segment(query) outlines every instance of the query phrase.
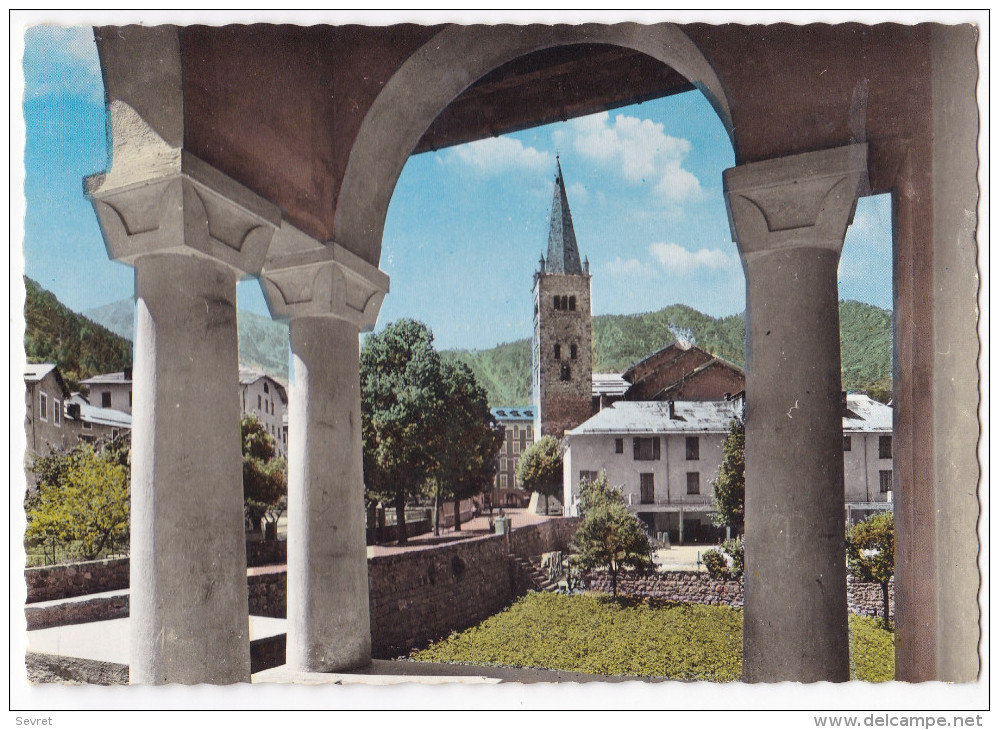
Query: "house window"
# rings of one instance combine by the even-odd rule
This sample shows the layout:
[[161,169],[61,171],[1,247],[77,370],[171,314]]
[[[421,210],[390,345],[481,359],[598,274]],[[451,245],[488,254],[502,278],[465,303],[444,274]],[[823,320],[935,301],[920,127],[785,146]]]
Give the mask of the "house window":
[[699,472],[687,472],[686,476],[687,482],[687,495],[693,495],[700,494],[700,476]]
[[502,473],[500,476],[500,486],[504,489],[508,487],[508,478],[506,473]]
[[101,394],[101,408],[111,408],[111,391],[103,391]]
[[575,311],[576,307],[576,296],[570,296],[568,302],[568,309],[571,311]]
[[699,437],[686,437],[686,460],[699,460]]
[[265,394],[269,393],[269,387],[267,382],[264,382],[263,385],[263,390]]
[[879,459],[892,459],[892,436],[888,435],[883,435],[879,437]]
[[58,399],[54,399],[52,412],[54,425],[61,426],[61,403]]
[[85,430],[92,430],[92,423],[84,420],[82,423],[82,428]]
[[513,435],[512,429],[507,428],[505,438],[506,450],[508,454],[512,453]]
[[596,481],[598,477],[598,473],[596,471],[584,470],[579,471],[579,482],[587,481],[592,483]]
[[556,295],[556,296],[553,297],[553,303],[554,309],[558,310],[561,308],[560,305],[560,297]]
[[647,461],[660,459],[660,437],[635,437],[633,443],[633,454],[634,460],[638,460]]
[[571,344],[570,347],[570,359],[574,360],[577,359],[577,347],[575,344]]
[[893,474],[892,470],[879,470],[880,492],[883,494],[893,490]]
[[569,381],[571,377],[571,373],[570,368],[568,364],[562,364],[560,372],[560,381]]
[[843,450],[844,452],[852,450],[852,440],[851,436],[844,435],[843,440]]
[[655,500],[654,473],[640,473],[640,498],[642,504],[654,504]]
[[501,471],[505,472],[508,468],[508,458],[506,457],[501,457],[500,464]]
[[623,438],[615,438],[615,453],[623,454]]
[[257,407],[258,411],[262,408],[262,397],[259,393],[258,396],[258,403]]
[[519,444],[520,442],[520,451],[522,452],[526,450],[527,444],[526,440],[527,436],[526,430],[521,429],[519,435],[520,439]]
[[40,420],[44,421],[48,421],[48,398],[47,393],[41,392],[39,402],[39,416]]
[[560,355],[561,351],[560,349],[560,345],[556,343],[553,348],[554,352],[554,357],[556,360],[560,360]]
[[111,439],[113,440],[117,439],[120,433],[119,429],[116,429],[112,428],[111,431]]
[[568,297],[564,295],[561,298],[561,309],[565,311],[568,307]]
[[265,413],[265,414],[269,414],[269,404],[268,400],[263,402]]
[[514,436],[512,440],[513,448],[513,453],[518,454],[521,452],[519,440]]

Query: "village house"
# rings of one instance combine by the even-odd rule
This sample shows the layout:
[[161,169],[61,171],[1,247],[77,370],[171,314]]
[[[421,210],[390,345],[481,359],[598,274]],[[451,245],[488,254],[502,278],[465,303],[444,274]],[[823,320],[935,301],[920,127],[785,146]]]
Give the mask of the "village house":
[[272,377],[260,371],[249,368],[241,367],[239,373],[240,405],[242,413],[255,415],[270,435],[274,438],[277,455],[283,458],[287,458],[287,419],[288,397],[286,388]]
[[[604,409],[579,426],[565,433],[566,447],[564,458],[564,493],[568,514],[577,514],[580,482],[606,472],[610,485],[621,488],[629,510],[643,520],[652,534],[668,535],[671,542],[714,542],[726,533],[711,523],[713,482],[722,463],[723,447],[731,422],[743,413],[743,396],[707,401],[620,401]],[[844,485],[847,519],[852,522],[892,507],[892,408],[861,394],[847,394],[843,420]]]
[[87,402],[92,405],[107,409],[111,409],[130,414],[132,410],[132,368],[126,368],[122,371],[96,375],[80,382],[80,386],[85,386],[87,390]]
[[25,427],[27,447],[26,460],[32,455],[46,452],[45,447],[61,448],[68,444],[64,421],[63,403],[70,393],[56,365],[48,363],[30,363],[26,366],[24,375],[25,387],[26,415]]

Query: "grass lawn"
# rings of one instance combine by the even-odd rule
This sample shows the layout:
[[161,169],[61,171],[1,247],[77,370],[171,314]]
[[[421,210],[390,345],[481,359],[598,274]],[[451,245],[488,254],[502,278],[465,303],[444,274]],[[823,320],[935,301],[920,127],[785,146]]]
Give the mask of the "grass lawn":
[[[732,681],[741,679],[742,645],[742,610],[728,607],[654,602],[636,599],[615,600],[602,594],[571,596],[549,593],[531,593],[504,611],[467,630],[413,653],[412,657],[418,661],[534,667],[610,675],[627,675],[691,680]],[[851,678],[869,681],[891,680],[894,670],[892,634],[881,629],[875,620],[851,615]]]

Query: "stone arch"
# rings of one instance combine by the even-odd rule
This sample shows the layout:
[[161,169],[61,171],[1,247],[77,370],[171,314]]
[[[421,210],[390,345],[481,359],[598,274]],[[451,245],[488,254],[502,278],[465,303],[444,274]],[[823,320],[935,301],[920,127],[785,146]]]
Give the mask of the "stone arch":
[[547,26],[448,26],[419,49],[391,77],[367,113],[353,145],[340,190],[334,223],[335,241],[376,266],[380,257],[382,235],[389,202],[402,169],[423,133],[452,100],[483,75],[516,58],[545,48],[588,43],[615,45],[639,51],[673,68],[701,90],[717,112],[735,146],[735,138],[728,100],[721,83],[707,59],[686,34],[675,24],[644,25],[625,23],[613,25]]

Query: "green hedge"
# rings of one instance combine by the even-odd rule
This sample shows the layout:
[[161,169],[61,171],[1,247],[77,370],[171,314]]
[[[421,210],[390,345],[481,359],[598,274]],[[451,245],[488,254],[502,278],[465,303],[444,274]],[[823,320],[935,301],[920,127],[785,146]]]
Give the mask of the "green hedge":
[[[665,677],[675,679],[731,681],[741,679],[742,647],[742,610],[729,607],[673,603],[636,599],[615,600],[607,595],[590,594],[575,596],[547,593],[531,593],[504,611],[474,627],[411,654],[416,661],[532,667],[619,676]],[[894,670],[891,634],[880,629],[872,619],[851,616],[851,676],[856,679],[875,681],[890,679]]]

